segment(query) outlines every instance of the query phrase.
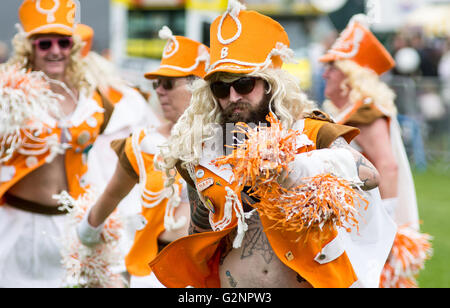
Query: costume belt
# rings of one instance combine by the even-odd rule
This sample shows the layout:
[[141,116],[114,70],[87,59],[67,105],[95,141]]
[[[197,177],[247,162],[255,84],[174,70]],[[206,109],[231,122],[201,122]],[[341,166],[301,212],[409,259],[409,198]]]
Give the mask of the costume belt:
[[67,210],[61,210],[54,206],[44,205],[31,201],[25,200],[16,196],[7,193],[4,195],[4,199],[6,202],[6,204],[12,207],[28,212],[45,215],[61,215],[69,213]]

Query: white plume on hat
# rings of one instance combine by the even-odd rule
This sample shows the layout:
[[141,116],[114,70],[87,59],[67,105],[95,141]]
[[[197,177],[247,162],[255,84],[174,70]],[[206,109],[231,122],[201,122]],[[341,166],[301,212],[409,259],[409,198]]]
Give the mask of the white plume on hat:
[[246,10],[246,6],[237,0],[229,0],[228,4],[227,11],[231,15],[237,17],[239,14],[241,10]]
[[362,14],[357,14],[352,17],[349,22],[349,24],[351,24],[355,22],[357,22],[364,26],[366,28],[370,28],[371,23],[370,19],[367,15],[360,13]]
[[162,39],[168,40],[172,38],[173,37],[173,33],[172,32],[167,26],[163,26],[159,31],[159,37]]

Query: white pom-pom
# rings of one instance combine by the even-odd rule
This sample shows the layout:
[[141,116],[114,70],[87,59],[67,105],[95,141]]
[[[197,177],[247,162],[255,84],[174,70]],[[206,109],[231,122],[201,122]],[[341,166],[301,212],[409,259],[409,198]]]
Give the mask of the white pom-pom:
[[350,20],[349,24],[351,24],[355,22],[357,22],[364,26],[364,27],[369,28],[370,26],[370,20],[368,16],[364,14],[355,14]]
[[246,6],[237,0],[229,0],[228,5],[227,11],[232,15],[237,17],[239,14],[241,10],[246,10]]
[[209,63],[210,57],[209,53],[207,49],[204,45],[200,45],[198,49],[198,55],[197,59],[204,62]]
[[173,33],[172,32],[167,26],[163,26],[163,27],[159,32],[159,36],[162,40],[163,39],[167,40],[173,37]]

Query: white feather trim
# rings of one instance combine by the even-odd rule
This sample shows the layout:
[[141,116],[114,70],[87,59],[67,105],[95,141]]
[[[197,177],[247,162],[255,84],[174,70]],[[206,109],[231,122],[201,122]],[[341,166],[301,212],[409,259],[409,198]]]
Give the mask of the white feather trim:
[[76,231],[77,226],[97,199],[98,193],[91,190],[75,201],[65,190],[60,195],[54,195],[53,198],[59,201],[60,208],[68,211],[65,227],[61,241],[61,248],[62,262],[66,271],[63,284],[63,287],[81,287],[85,288],[104,287],[115,287],[123,285],[123,279],[120,274],[114,272],[112,268],[119,266],[124,257],[120,249],[119,242],[123,233],[123,224],[116,211],[112,213],[105,223],[102,233],[103,242],[93,247],[88,247],[81,244]]
[[[70,94],[70,90],[62,83],[58,81],[49,79],[43,72],[29,72],[16,66],[2,65],[0,68],[0,123],[3,123],[0,127],[0,162],[8,160],[22,145],[22,130],[31,130],[37,127],[42,128],[44,124],[54,128],[56,118],[62,118],[63,114],[60,106],[60,102],[64,97],[51,91],[50,86],[52,84],[58,85],[64,89]],[[53,142],[50,146],[45,144],[42,146],[56,150],[55,144]]]

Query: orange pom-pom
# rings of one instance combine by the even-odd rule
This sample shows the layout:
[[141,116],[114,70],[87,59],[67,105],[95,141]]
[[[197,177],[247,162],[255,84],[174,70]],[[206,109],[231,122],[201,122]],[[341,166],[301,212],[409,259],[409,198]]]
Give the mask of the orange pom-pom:
[[425,261],[432,257],[431,236],[427,234],[421,233],[407,226],[403,226],[398,229],[390,254],[382,272],[380,283],[380,288],[416,288],[418,287],[416,279],[420,271],[424,268]]
[[231,154],[214,160],[214,164],[219,167],[227,164],[231,165],[235,178],[238,182],[236,193],[239,194],[246,186],[252,196],[257,198],[261,201],[253,205],[261,215],[265,215],[275,222],[274,227],[289,231],[301,232],[313,228],[323,228],[324,226],[343,227],[349,231],[351,227],[358,227],[357,211],[364,203],[367,208],[368,202],[346,181],[330,174],[321,174],[303,179],[301,184],[288,190],[282,187],[277,180],[282,173],[289,173],[289,163],[293,161],[297,153],[308,149],[311,144],[308,138],[300,138],[301,132],[294,130],[285,130],[279,120],[271,114],[267,118],[270,124],[267,128],[260,126],[253,129],[244,123],[237,123],[240,127],[236,132],[243,133],[246,137],[245,141],[237,145]]

